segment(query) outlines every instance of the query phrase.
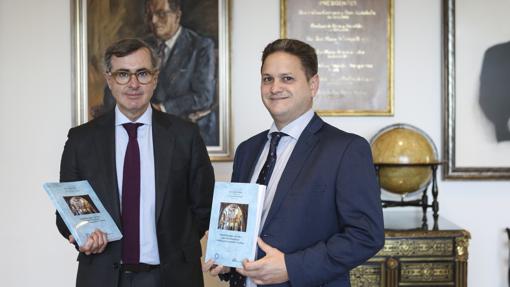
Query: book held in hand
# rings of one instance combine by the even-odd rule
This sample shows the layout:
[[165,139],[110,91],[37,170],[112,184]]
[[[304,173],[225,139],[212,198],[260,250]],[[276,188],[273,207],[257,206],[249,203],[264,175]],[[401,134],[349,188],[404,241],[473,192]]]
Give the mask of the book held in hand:
[[109,242],[121,239],[122,235],[120,231],[110,215],[106,210],[90,185],[88,181],[83,181],[56,183],[45,183],[43,186],[49,196],[51,201],[79,246],[83,246],[86,242],[89,235],[97,229],[107,234],[107,238]]
[[205,260],[213,259],[216,264],[231,267],[242,267],[243,259],[254,260],[257,248],[257,241],[266,187],[262,185],[245,183],[238,183],[216,182],[214,191]]

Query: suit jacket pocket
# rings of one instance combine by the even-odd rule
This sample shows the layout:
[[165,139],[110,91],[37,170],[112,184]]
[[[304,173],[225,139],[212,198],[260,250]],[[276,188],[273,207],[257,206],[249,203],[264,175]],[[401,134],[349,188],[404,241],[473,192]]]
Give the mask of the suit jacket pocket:
[[91,264],[93,260],[93,255],[87,255],[84,253],[80,252],[77,257],[77,261],[81,263],[84,263]]

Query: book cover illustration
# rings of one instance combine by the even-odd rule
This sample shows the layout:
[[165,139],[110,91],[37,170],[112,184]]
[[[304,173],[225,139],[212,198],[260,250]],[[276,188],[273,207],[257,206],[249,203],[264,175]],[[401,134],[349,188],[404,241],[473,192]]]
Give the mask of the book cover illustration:
[[212,259],[218,264],[231,267],[241,267],[243,259],[254,260],[256,251],[258,234],[260,226],[260,222],[265,192],[265,186],[256,184],[240,183],[216,182],[214,192],[208,236],[206,255],[206,260]]
[[121,239],[122,235],[120,231],[108,212],[106,210],[90,185],[87,180],[83,181],[56,183],[45,183],[43,186],[49,197],[52,203],[60,215],[79,246],[84,246],[88,237],[94,230],[98,229],[106,233],[109,242]]

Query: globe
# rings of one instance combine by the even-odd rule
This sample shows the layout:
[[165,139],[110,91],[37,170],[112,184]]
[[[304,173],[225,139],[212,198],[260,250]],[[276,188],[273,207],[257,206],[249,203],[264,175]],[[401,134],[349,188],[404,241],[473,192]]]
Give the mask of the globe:
[[411,125],[401,123],[388,126],[380,130],[371,140],[371,146],[374,162],[376,164],[403,164],[394,166],[379,166],[379,183],[384,190],[404,196],[409,193],[421,190],[427,186],[431,180],[432,172],[430,166],[407,166],[404,164],[425,163],[431,163],[436,162],[438,157],[436,147],[428,135],[421,130]]

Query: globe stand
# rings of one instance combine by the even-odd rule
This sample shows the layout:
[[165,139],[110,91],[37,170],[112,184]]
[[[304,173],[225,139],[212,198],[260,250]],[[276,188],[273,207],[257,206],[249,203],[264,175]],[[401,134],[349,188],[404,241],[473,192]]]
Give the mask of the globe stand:
[[[428,229],[427,218],[427,210],[430,206],[433,212],[434,225],[433,228],[434,230],[438,229],[437,223],[438,219],[439,204],[437,198],[438,198],[437,175],[437,170],[438,166],[442,164],[442,162],[432,162],[430,163],[378,163],[374,164],[378,178],[380,169],[386,167],[429,167],[432,172],[432,179],[423,189],[421,199],[407,201],[402,197],[400,201],[388,200],[382,200],[382,208],[398,207],[409,206],[421,207],[423,211],[422,220],[422,229]],[[427,193],[429,185],[432,184],[432,195],[433,197],[431,205],[429,202]]]

